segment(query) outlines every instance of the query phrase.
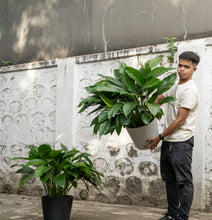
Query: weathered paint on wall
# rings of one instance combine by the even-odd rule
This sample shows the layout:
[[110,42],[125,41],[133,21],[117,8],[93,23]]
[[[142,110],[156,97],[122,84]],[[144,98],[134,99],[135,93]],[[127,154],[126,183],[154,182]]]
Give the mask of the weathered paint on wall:
[[100,0],[29,0],[0,0],[0,12],[1,16],[0,23],[0,66],[2,61],[11,61],[17,63],[23,63],[33,61],[61,58],[79,55],[118,50],[125,48],[132,48],[161,43],[165,42],[164,37],[178,37],[178,40],[184,40],[211,36],[212,31],[210,23],[212,16],[211,12],[212,4],[212,0],[197,1],[199,0]]
[[[159,45],[90,55],[56,60],[47,62],[40,62],[17,66],[0,68],[0,83],[1,92],[0,97],[0,186],[3,191],[11,192],[23,192],[31,194],[41,194],[42,190],[37,182],[26,186],[20,191],[17,182],[18,176],[12,173],[10,157],[26,154],[26,144],[37,144],[45,142],[52,143],[57,135],[64,133],[63,143],[71,147],[73,145],[77,146],[82,150],[90,153],[96,167],[105,174],[105,189],[100,193],[93,189],[88,193],[83,185],[73,192],[77,198],[95,200],[103,202],[128,204],[166,206],[165,186],[161,180],[159,166],[160,148],[153,152],[137,150],[125,129],[119,137],[115,134],[104,136],[100,139],[92,134],[92,129],[89,125],[93,118],[85,113],[79,115],[77,106],[82,98],[88,96],[84,87],[92,84],[99,79],[97,74],[112,75],[114,69],[118,67],[121,62],[136,67],[153,57],[162,56],[162,65],[168,66],[167,59],[168,52],[166,44]],[[212,171],[211,132],[211,111],[212,107],[211,78],[212,38],[178,42],[178,53],[187,50],[195,50],[201,57],[201,61],[195,74],[194,79],[200,91],[201,97],[201,104],[195,141],[193,164],[195,195],[193,206],[195,208],[211,207],[212,199],[212,191],[210,186],[212,181],[211,175]],[[159,130],[162,130],[163,120],[159,124]]]

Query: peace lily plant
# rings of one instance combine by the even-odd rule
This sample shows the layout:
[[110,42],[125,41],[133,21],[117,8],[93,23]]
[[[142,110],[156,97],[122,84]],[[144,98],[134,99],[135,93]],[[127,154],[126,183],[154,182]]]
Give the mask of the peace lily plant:
[[123,127],[133,128],[137,128],[145,125],[149,125],[154,118],[161,119],[163,111],[160,105],[174,100],[174,97],[167,97],[162,101],[157,104],[154,103],[158,95],[162,94],[171,88],[174,84],[177,76],[176,72],[164,77],[162,75],[171,71],[175,68],[165,67],[156,67],[161,61],[161,57],[148,60],[139,70],[121,63],[119,69],[114,69],[114,77],[98,74],[102,79],[93,85],[89,86],[85,88],[90,95],[81,101],[79,105],[80,109],[79,113],[80,113],[92,107],[88,114],[95,114],[90,126],[94,126],[93,131],[94,134],[99,133],[100,136],[115,132],[119,135]]
[[28,155],[27,157],[16,157],[11,160],[20,160],[26,162],[12,165],[22,167],[15,172],[21,174],[22,174],[19,184],[21,188],[31,177],[39,178],[43,185],[46,195],[52,198],[57,197],[62,197],[66,196],[69,191],[72,187],[76,188],[79,180],[83,181],[88,190],[89,188],[89,183],[93,185],[98,190],[102,189],[102,184],[101,180],[102,174],[96,170],[92,162],[89,158],[91,155],[87,153],[81,152],[75,148],[69,150],[65,145],[61,144],[61,149],[57,150],[55,149],[55,145],[41,144],[40,146],[36,146],[30,145]]

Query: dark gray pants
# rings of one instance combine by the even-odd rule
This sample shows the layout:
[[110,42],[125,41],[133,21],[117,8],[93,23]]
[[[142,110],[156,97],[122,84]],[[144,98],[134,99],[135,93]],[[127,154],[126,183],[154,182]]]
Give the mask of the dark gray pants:
[[166,187],[168,207],[168,214],[176,219],[179,215],[183,219],[187,220],[189,216],[189,213],[193,199],[193,185],[191,169],[192,157],[194,138],[193,137],[183,142],[169,142],[163,141],[161,151],[161,160],[160,162],[162,179],[166,182]]

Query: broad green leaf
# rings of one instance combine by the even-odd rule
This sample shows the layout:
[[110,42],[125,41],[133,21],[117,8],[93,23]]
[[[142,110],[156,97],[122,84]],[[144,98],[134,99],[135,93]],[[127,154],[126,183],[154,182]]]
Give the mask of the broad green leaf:
[[52,173],[52,169],[51,171],[43,174],[40,178],[40,180],[44,183],[49,179]]
[[121,74],[121,79],[120,79],[123,83],[126,89],[127,90],[131,92],[134,92],[135,90],[135,81],[134,83],[133,79],[132,79],[127,75],[128,74],[124,72],[124,73]]
[[119,70],[120,74],[124,73],[126,65],[127,64],[121,63],[120,64]]
[[129,119],[125,118],[124,115],[120,115],[119,120],[120,118],[120,123],[123,127],[127,127],[128,126],[130,122]]
[[120,122],[119,116],[116,117],[116,123],[115,121],[116,127],[116,131],[118,135],[121,133],[122,126]]
[[30,151],[29,152],[29,156],[31,159],[39,157],[38,156],[38,147],[31,145],[29,147]]
[[53,150],[49,152],[49,157],[52,159],[56,158],[62,151],[63,150]]
[[108,81],[114,83],[116,85],[117,85],[121,87],[123,86],[121,82],[114,78],[109,76],[105,76],[100,74],[97,74],[102,77]]
[[102,100],[96,95],[92,95],[94,96],[90,96],[82,100],[78,106],[79,107],[83,106],[82,105],[87,103],[94,104]]
[[46,158],[46,157],[51,150],[51,147],[50,146],[46,144],[41,144],[43,145],[40,145],[38,149],[38,153],[41,158],[44,158],[42,157]]
[[26,166],[37,165],[43,165],[47,164],[47,161],[46,161],[42,159],[32,159],[34,160],[30,160],[26,165]]
[[117,80],[121,79],[120,78],[120,74],[119,69],[115,69],[114,71],[114,75]]
[[59,186],[63,188],[65,187],[66,181],[65,174],[60,174],[62,175],[56,176],[53,177],[53,181]]
[[159,121],[162,117],[163,115],[163,110],[161,108],[160,110],[157,114],[156,117]]
[[68,152],[68,148],[64,145],[61,143],[61,147],[64,152]]
[[149,113],[143,113],[141,116],[142,121],[147,125],[149,124],[152,119],[152,115]]
[[[94,112],[98,112],[98,111],[103,109],[105,107],[101,105],[99,106],[90,112],[89,111],[88,116],[94,113]],[[97,104],[97,103],[96,102],[96,104]]]
[[123,112],[126,118],[138,104],[137,102],[128,102],[124,104],[123,107]]
[[101,136],[107,133],[110,127],[110,125],[111,121],[109,120],[105,120],[107,121],[102,122],[99,127],[99,135]]
[[171,74],[163,79],[163,85],[159,88],[158,89],[157,93],[158,95],[162,94],[170,89],[175,83],[177,76],[177,75],[178,74],[175,73]]
[[149,80],[143,85],[142,89],[143,88],[144,89],[153,87],[157,85],[162,81],[156,78],[153,78]]
[[103,94],[99,94],[99,96],[109,108],[110,107],[113,105],[113,101],[108,98],[104,95]]
[[98,124],[99,122],[99,118],[98,120],[99,115],[95,117],[92,121],[90,125],[91,126],[95,124]]
[[93,129],[93,134],[95,134],[95,136],[98,132],[100,127],[100,124],[98,123],[96,124],[95,125]]
[[99,115],[98,118],[99,123],[101,123],[106,120],[108,119],[108,112],[109,108],[104,109]]
[[21,188],[26,182],[28,180],[33,176],[32,174],[28,174],[23,176],[22,176],[19,182],[19,187]]
[[145,67],[144,72],[145,72],[144,76],[146,77],[149,73],[151,70],[151,68],[148,61],[145,63]]
[[167,103],[171,101],[174,101],[176,99],[173,97],[168,96],[170,97],[165,97],[163,100],[158,103],[158,104],[163,105],[161,104]]
[[122,106],[122,104],[118,103],[117,103],[112,106],[110,108],[108,112],[108,119],[112,119],[110,118],[114,117],[115,114],[119,111]]
[[22,173],[33,174],[35,170],[33,168],[29,167],[24,167],[16,171],[16,173]]
[[157,57],[152,59],[151,59],[146,62],[148,62],[151,69],[153,68],[159,64],[161,60],[161,57]]
[[122,87],[120,87],[116,85],[113,84],[113,83],[106,81],[101,81],[97,83],[96,86],[96,91],[99,92],[116,92],[121,93],[119,92],[123,90]]
[[173,70],[176,68],[173,68],[169,67],[171,68],[162,67],[158,67],[154,69],[146,75],[146,78],[157,77],[171,70]]
[[129,67],[127,66],[125,70],[129,77],[136,81],[138,84],[139,85],[142,87],[144,82],[144,78],[141,72],[131,67]]
[[52,169],[52,166],[41,165],[37,167],[34,173],[35,178],[42,176],[43,174],[47,172],[51,169]]
[[78,179],[78,172],[74,170],[68,169],[64,172],[66,172],[70,175],[77,179]]
[[152,114],[152,115],[156,116],[156,115],[160,110],[161,108],[159,104],[153,104],[147,103],[147,106],[149,110]]

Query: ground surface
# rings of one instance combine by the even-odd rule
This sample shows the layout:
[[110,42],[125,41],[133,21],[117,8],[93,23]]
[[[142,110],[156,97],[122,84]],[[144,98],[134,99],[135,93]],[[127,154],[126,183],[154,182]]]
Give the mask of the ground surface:
[[[161,209],[157,208],[143,207],[133,206],[119,205],[98,203],[96,202],[80,201],[74,200],[72,210],[71,216],[71,220],[109,220],[107,219],[116,220],[157,220],[162,217],[166,210]],[[41,201],[39,197],[32,197],[17,195],[0,194],[0,220],[9,220],[13,219],[22,220],[43,220],[42,214]],[[204,220],[212,220],[212,213],[203,212],[199,211],[191,210],[190,220],[195,220],[199,219]]]

